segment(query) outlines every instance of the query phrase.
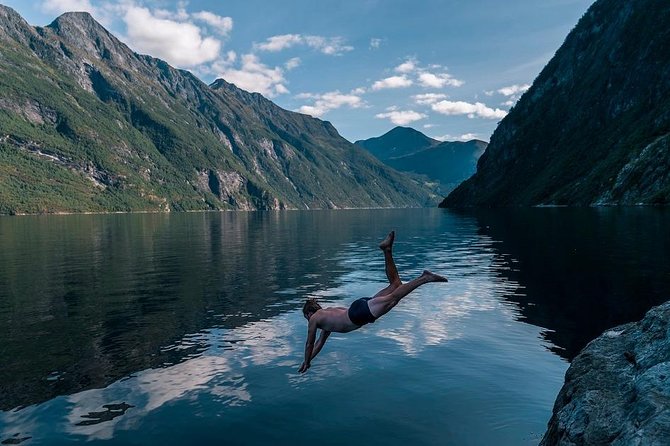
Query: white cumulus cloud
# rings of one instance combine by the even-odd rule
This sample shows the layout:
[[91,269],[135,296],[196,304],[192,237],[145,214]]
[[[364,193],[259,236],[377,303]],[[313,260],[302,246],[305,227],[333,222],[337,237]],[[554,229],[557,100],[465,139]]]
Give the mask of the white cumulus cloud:
[[450,101],[444,100],[430,105],[433,111],[446,115],[466,115],[471,119],[476,117],[488,119],[499,119],[503,118],[508,114],[504,110],[491,108],[480,102],[472,103],[461,101]]
[[530,88],[530,84],[524,84],[520,85],[516,84],[510,86],[504,87],[497,90],[497,92],[505,96],[512,96],[526,91]]
[[136,50],[163,59],[176,66],[183,67],[189,67],[212,61],[218,57],[222,46],[220,41],[214,38],[203,36],[200,28],[189,22],[181,22],[164,18],[160,18],[152,14],[150,10],[144,7],[132,6],[127,9],[123,18],[127,27],[127,36],[130,46]]
[[393,109],[384,113],[380,113],[375,115],[376,118],[381,119],[389,119],[393,124],[398,125],[406,125],[419,120],[423,119],[427,117],[427,115],[411,110],[407,110],[405,111]]
[[449,73],[441,73],[421,72],[418,77],[419,84],[425,87],[432,88],[443,88],[446,86],[461,87],[465,82],[452,77]]
[[312,35],[290,34],[271,36],[264,42],[255,44],[254,48],[261,51],[277,52],[299,45],[304,45],[327,55],[339,55],[345,52],[353,50],[353,47],[345,44],[343,37],[327,37]]
[[375,82],[372,86],[372,90],[390,89],[408,87],[412,85],[413,81],[404,75],[400,76],[392,76]]
[[338,91],[333,91],[321,94],[302,93],[295,97],[302,99],[314,99],[313,105],[305,105],[299,108],[299,112],[316,117],[320,117],[331,110],[343,107],[354,108],[360,108],[366,105],[363,99],[353,91],[349,93],[342,93]]
[[256,92],[271,98],[280,94],[284,94],[289,92],[285,85],[286,81],[283,71],[280,67],[270,67],[262,63],[256,54],[245,54],[241,56],[241,64],[240,68],[233,68],[224,64],[220,68],[220,77],[242,89],[253,92]]

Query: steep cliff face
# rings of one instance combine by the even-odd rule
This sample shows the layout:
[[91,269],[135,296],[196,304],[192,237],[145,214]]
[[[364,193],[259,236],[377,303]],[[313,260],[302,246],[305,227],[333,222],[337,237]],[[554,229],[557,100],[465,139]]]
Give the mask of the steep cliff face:
[[597,205],[670,204],[670,169],[668,143],[670,135],[670,3],[660,0],[599,0],[589,9],[533,84],[494,132],[489,146],[478,162],[477,172],[444,200],[441,206]]
[[419,206],[429,204],[430,194],[420,183],[390,169],[340,136],[329,123],[282,109],[261,96],[242,91],[220,79],[209,87],[187,71],[174,69],[162,60],[134,53],[86,13],[66,13],[44,28],[33,28],[11,9],[0,5],[0,176],[0,213],[78,211],[234,209],[258,209]]
[[558,445],[670,445],[670,301],[649,311],[642,321],[613,328],[590,343],[574,360],[566,373],[565,383],[557,398],[547,432],[541,442],[541,446]]

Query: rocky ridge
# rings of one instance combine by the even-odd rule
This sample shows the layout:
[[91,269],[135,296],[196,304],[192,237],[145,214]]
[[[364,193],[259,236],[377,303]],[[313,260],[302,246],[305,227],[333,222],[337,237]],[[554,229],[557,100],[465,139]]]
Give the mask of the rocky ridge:
[[47,27],[32,27],[10,8],[0,5],[0,177],[0,213],[71,212],[97,211],[259,209],[291,209],[423,206],[431,202],[431,192],[420,182],[396,172],[341,137],[330,123],[282,109],[260,95],[243,91],[221,79],[208,86],[187,71],[176,69],[159,59],[135,53],[86,13],[65,13]]

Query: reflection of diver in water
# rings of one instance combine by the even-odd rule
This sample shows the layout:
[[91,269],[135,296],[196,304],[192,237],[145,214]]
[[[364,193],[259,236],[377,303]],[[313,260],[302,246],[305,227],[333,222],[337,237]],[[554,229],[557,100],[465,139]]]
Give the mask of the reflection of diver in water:
[[[386,274],[390,285],[380,291],[373,298],[362,298],[354,301],[348,309],[341,307],[323,308],[313,299],[308,299],[303,308],[303,313],[308,322],[308,335],[305,350],[305,359],[298,372],[305,373],[310,367],[310,362],[321,350],[331,332],[346,333],[355,330],[368,323],[372,323],[377,319],[390,311],[404,297],[419,286],[431,282],[447,282],[446,278],[426,271],[419,277],[404,284],[400,280],[392,255],[392,248],[395,234],[393,230],[379,246],[384,253]],[[321,329],[321,334],[315,344],[317,329]]]

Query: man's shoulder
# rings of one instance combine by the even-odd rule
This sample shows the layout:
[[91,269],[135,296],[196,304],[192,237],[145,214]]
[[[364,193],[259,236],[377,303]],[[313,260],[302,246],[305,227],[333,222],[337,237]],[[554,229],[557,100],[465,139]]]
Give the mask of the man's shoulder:
[[335,307],[328,307],[330,308],[325,308],[318,311],[314,314],[312,318],[316,319],[315,323],[319,324],[320,322],[332,320],[341,316],[346,310],[345,308]]

